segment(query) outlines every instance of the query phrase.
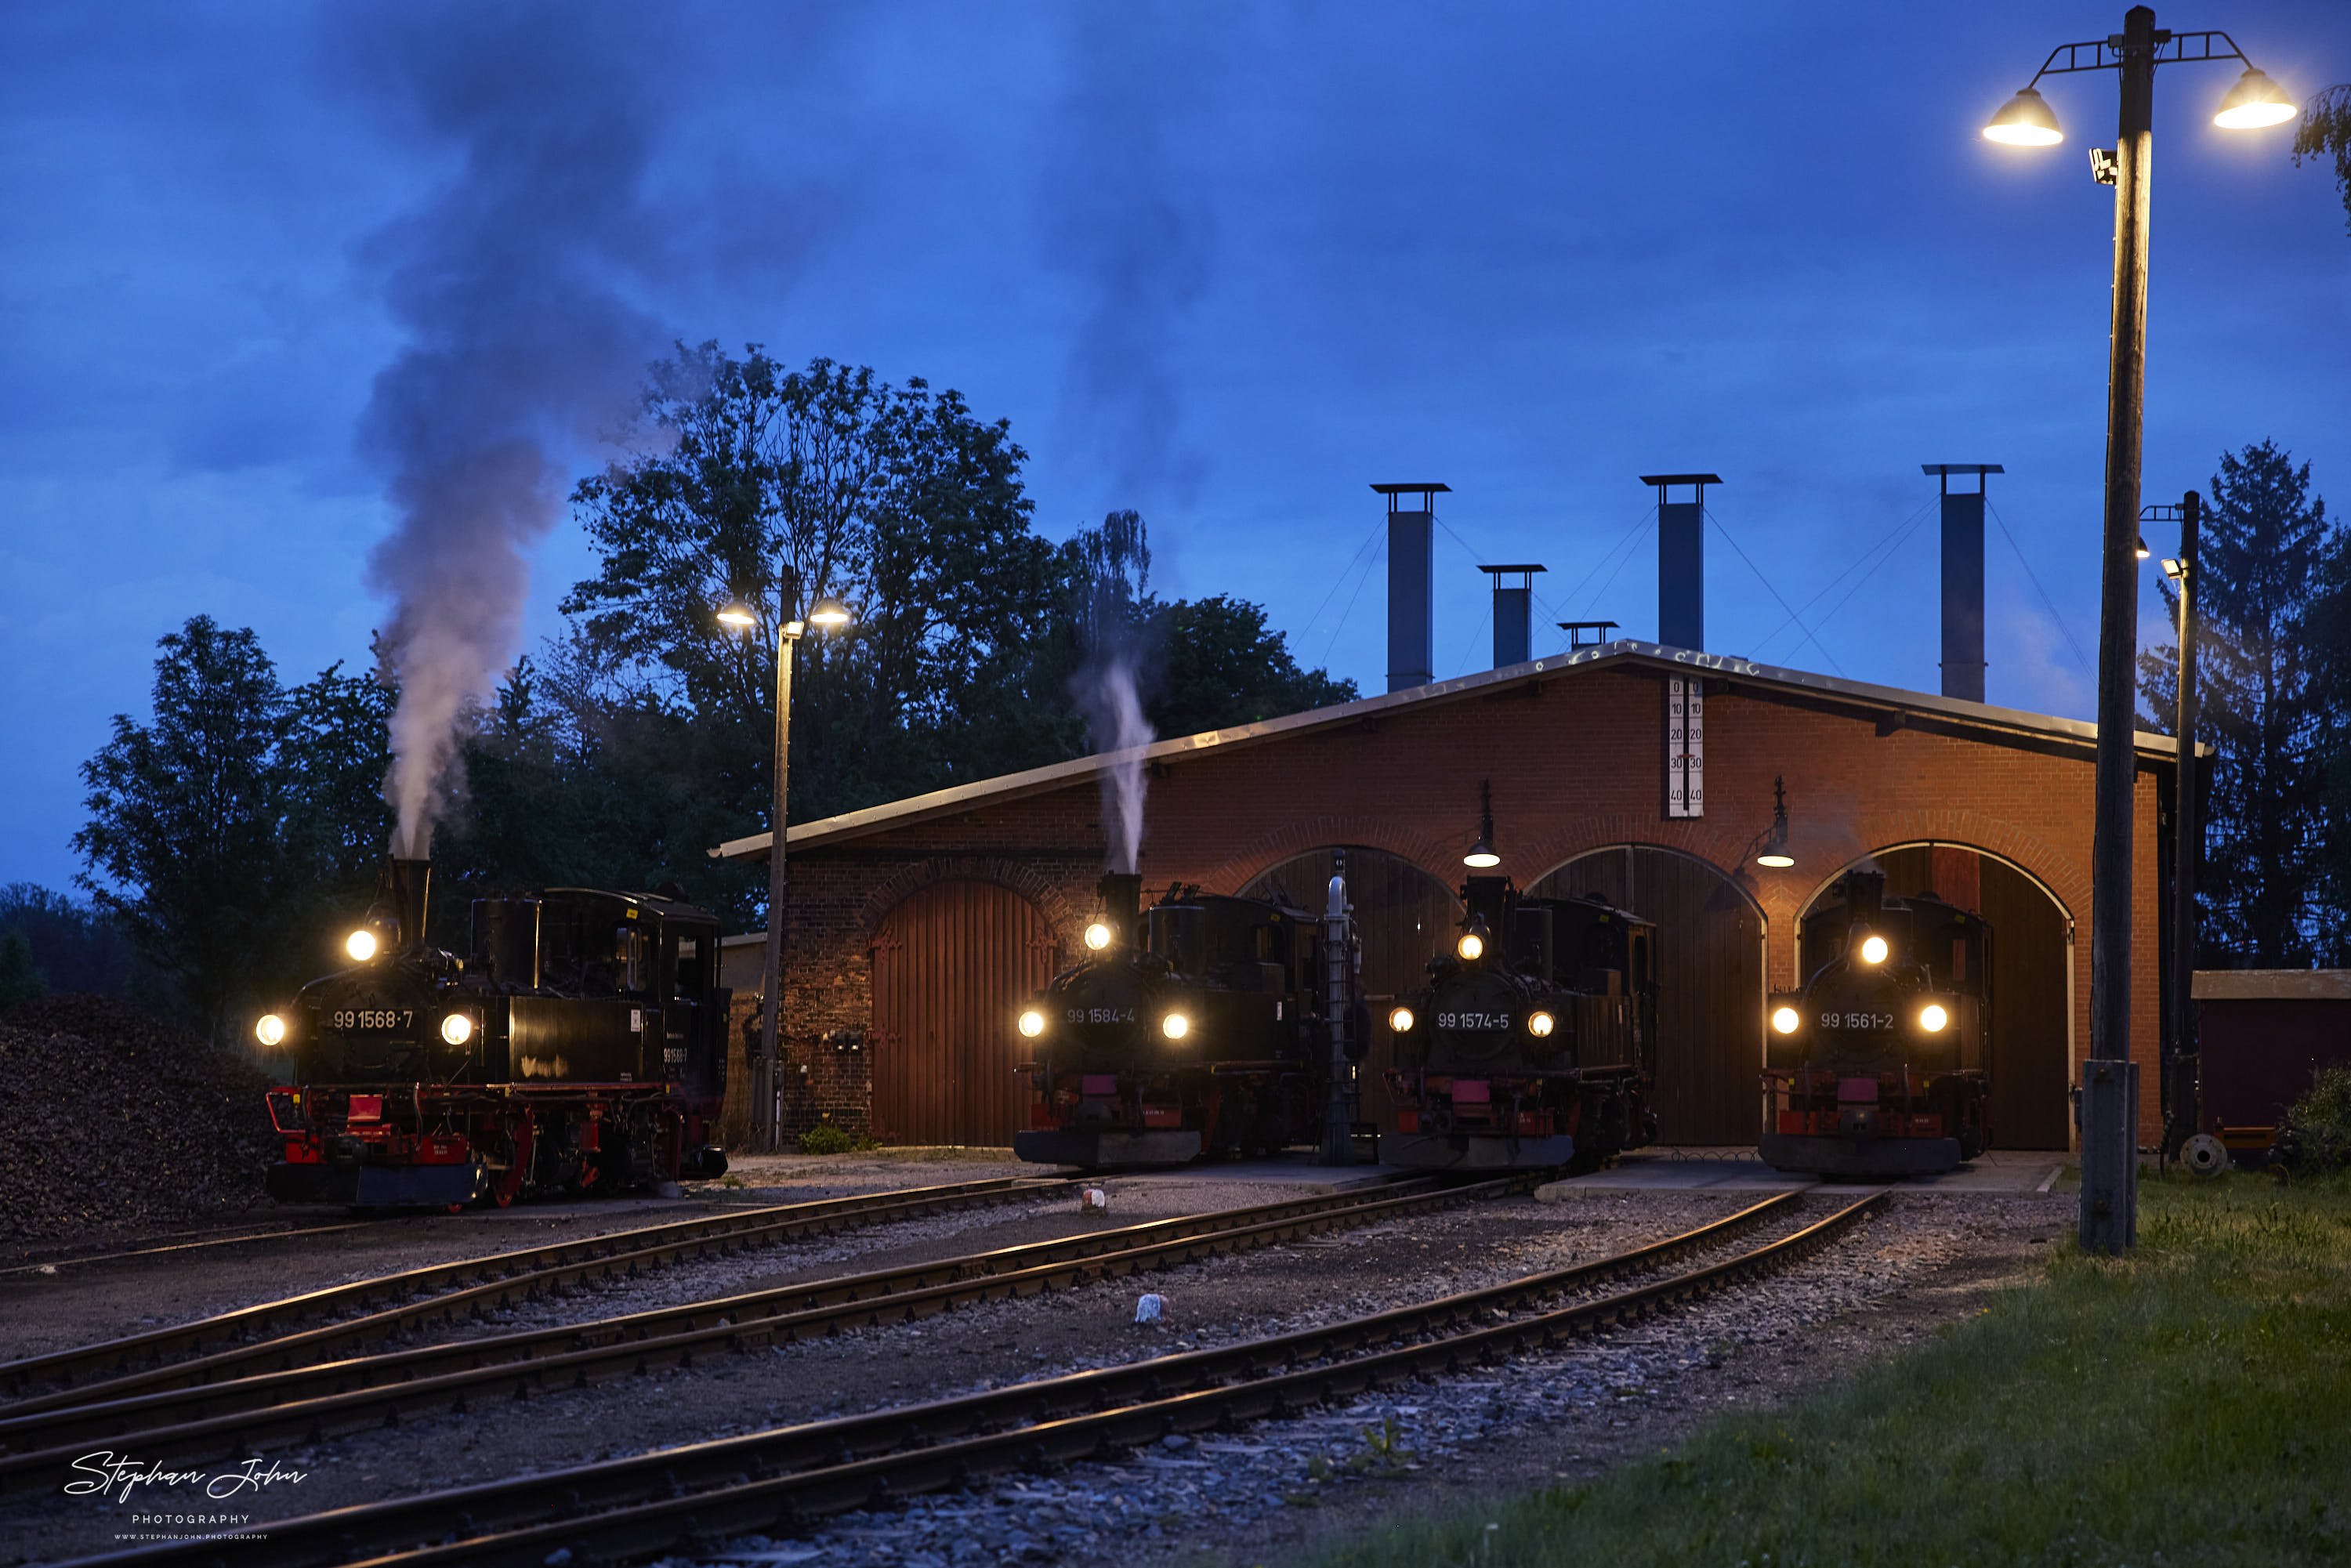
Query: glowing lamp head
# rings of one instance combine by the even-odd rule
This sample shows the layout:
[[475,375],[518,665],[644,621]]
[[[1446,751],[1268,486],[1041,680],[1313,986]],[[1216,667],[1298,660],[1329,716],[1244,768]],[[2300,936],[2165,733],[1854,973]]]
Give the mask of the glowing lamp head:
[[1881,936],[1872,934],[1865,938],[1860,946],[1860,956],[1865,962],[1873,965],[1883,963],[1888,955],[1888,945]]
[[2213,121],[2216,126],[2232,130],[2259,129],[2279,124],[2296,116],[2298,110],[2285,93],[2261,70],[2249,68],[2226,97]]
[[1463,862],[1466,866],[1479,869],[1489,869],[1499,865],[1501,862],[1499,855],[1493,850],[1488,841],[1481,837],[1464,856]]
[[1527,1028],[1530,1034],[1536,1039],[1548,1039],[1555,1030],[1555,1018],[1550,1011],[1539,1010],[1531,1014],[1527,1020]]
[[848,609],[836,599],[829,596],[820,600],[810,611],[807,617],[808,623],[824,631],[831,632],[849,624],[852,618]]
[[1398,1034],[1409,1033],[1416,1024],[1416,1016],[1410,1008],[1400,1006],[1392,1009],[1387,1021],[1392,1031]]
[[750,609],[738,603],[727,605],[716,612],[716,619],[720,624],[738,632],[752,630],[758,623],[757,616]]
[[344,946],[347,954],[354,962],[366,963],[374,958],[379,951],[379,939],[373,931],[364,927],[353,931],[347,936]]
[[273,1013],[262,1015],[254,1028],[256,1039],[263,1047],[275,1048],[285,1042],[287,1033],[287,1024],[282,1016]]
[[1949,1022],[1949,1015],[1945,1008],[1938,1004],[1928,1004],[1920,1012],[1918,1021],[1921,1029],[1929,1033],[1938,1033],[1944,1030]]
[[1172,1012],[1164,1017],[1161,1027],[1163,1034],[1169,1040],[1180,1040],[1186,1038],[1189,1030],[1188,1020],[1184,1014]]
[[1023,1011],[1019,1017],[1018,1025],[1019,1032],[1024,1038],[1036,1039],[1043,1033],[1046,1022],[1043,1013],[1034,1008]]
[[463,1047],[472,1039],[475,1030],[474,1020],[469,1015],[460,1012],[454,1012],[445,1016],[440,1025],[440,1036],[446,1044],[453,1047]]
[[1112,929],[1106,923],[1099,920],[1089,924],[1082,934],[1085,944],[1090,950],[1098,952],[1108,949],[1113,938]]
[[1783,850],[1768,850],[1756,857],[1757,863],[1767,868],[1783,869],[1795,865],[1795,860]]
[[2138,536],[2135,542],[2135,554],[2137,559],[2142,561],[2151,558],[2152,552],[2143,536]]
[[1800,1026],[1801,1019],[1797,1009],[1792,1007],[1783,1005],[1774,1009],[1771,1016],[1771,1025],[1775,1031],[1784,1035],[1794,1033]]
[[2064,139],[2053,112],[2035,89],[2029,87],[2020,91],[1982,130],[1984,139],[2005,144],[2035,147],[2055,145]]
[[1479,933],[1474,931],[1463,934],[1457,943],[1457,952],[1461,960],[1473,963],[1483,956],[1485,949],[1485,939]]

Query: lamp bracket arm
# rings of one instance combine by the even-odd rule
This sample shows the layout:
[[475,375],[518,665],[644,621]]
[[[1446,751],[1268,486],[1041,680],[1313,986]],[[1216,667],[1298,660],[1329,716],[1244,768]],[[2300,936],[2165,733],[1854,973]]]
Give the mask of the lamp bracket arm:
[[[2251,69],[2252,64],[2226,32],[2216,30],[2179,33],[2158,29],[2156,34],[2155,61],[2158,64],[2236,59]],[[2124,44],[2120,34],[2105,39],[2057,45],[2028,87],[2035,86],[2043,76],[2120,68]]]

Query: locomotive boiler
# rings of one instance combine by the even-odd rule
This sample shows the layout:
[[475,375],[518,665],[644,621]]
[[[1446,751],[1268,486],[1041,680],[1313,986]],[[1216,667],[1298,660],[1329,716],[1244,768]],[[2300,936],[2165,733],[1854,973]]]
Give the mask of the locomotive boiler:
[[1332,1023],[1353,1020],[1343,1049],[1360,1059],[1364,1037],[1355,989],[1359,961],[1352,928],[1292,905],[1286,900],[1204,894],[1195,886],[1175,886],[1146,910],[1140,908],[1141,876],[1113,872],[1097,884],[1102,913],[1086,928],[1087,956],[1027,1001],[1016,1022],[1031,1057],[1018,1069],[1026,1080],[1026,1127],[1014,1134],[1017,1157],[1038,1163],[1084,1166],[1181,1164],[1202,1156],[1263,1155],[1322,1136],[1333,1079]]
[[289,1006],[257,1020],[257,1039],[291,1057],[292,1084],[268,1092],[268,1106],[284,1154],[267,1171],[266,1190],[282,1200],[393,1207],[507,1203],[530,1193],[607,1192],[724,1173],[724,1155],[707,1141],[724,1093],[728,991],[719,986],[717,920],[678,897],[568,888],[473,902],[469,949],[463,958],[426,942],[429,861],[391,861],[367,920],[344,945],[351,966],[304,986]]
[[1471,876],[1462,890],[1468,912],[1453,946],[1429,961],[1427,987],[1398,999],[1385,1020],[1395,1040],[1395,1066],[1386,1073],[1397,1126],[1380,1139],[1382,1163],[1435,1167],[1596,1169],[1617,1152],[1655,1141],[1658,1123],[1651,1106],[1656,1062],[1655,925],[1599,898],[1541,899],[1523,896],[1508,876]]
[[1806,919],[1800,928],[1800,954],[1811,975],[1801,990],[1771,996],[1767,1008],[1762,1158],[1780,1170],[1844,1176],[1898,1176],[1947,1171],[1984,1150],[1989,1134],[1991,928],[1980,917],[1927,893],[1886,899],[1882,873],[1855,870],[1841,879],[1839,902]]

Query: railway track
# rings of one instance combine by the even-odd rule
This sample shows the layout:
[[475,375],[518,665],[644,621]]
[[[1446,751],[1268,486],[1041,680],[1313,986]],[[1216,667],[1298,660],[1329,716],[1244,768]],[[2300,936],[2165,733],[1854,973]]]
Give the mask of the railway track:
[[[100,1441],[159,1458],[195,1458],[284,1437],[315,1441],[485,1399],[521,1397],[692,1363],[699,1356],[753,1349],[856,1326],[910,1322],[981,1301],[1014,1298],[1508,1194],[1538,1179],[1521,1176],[1463,1186],[1426,1177],[1365,1189],[1181,1218],[566,1325],[444,1343],[26,1413],[0,1407],[0,1490],[23,1490],[25,1477],[50,1475]],[[240,1358],[277,1354],[266,1344],[241,1349]]]
[[1215,1429],[1551,1346],[1770,1274],[1810,1255],[1886,1200],[1881,1192],[1773,1241],[1597,1298],[1531,1312],[1551,1299],[1667,1266],[1797,1209],[1798,1195],[1780,1195],[1713,1224],[1616,1256],[1310,1330],[1071,1375],[276,1522],[257,1540],[177,1542],[79,1560],[62,1568],[230,1564],[271,1568],[538,1567],[560,1552],[577,1565],[630,1563],[671,1552],[719,1555],[725,1540],[751,1532],[788,1533],[820,1517],[1001,1476],[1102,1457],[1178,1433]]
[[364,1314],[360,1342],[338,1336],[360,1322],[340,1323],[311,1343],[320,1345],[357,1343],[455,1312],[486,1311],[578,1283],[841,1229],[1016,1201],[1074,1186],[1070,1178],[1008,1177],[755,1208],[670,1222],[408,1270],[270,1301],[103,1343],[0,1364],[0,1415],[21,1415],[196,1379],[239,1364],[236,1352],[214,1349],[281,1341],[287,1327],[353,1312]]

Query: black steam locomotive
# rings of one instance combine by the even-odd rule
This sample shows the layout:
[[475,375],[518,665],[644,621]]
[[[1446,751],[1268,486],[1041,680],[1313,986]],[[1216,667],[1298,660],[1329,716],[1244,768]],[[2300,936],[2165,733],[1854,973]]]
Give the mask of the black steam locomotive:
[[1597,1168],[1619,1152],[1655,1141],[1658,1121],[1650,1104],[1656,1055],[1655,925],[1593,896],[1560,900],[1522,897],[1508,876],[1471,876],[1462,891],[1468,910],[1453,949],[1430,960],[1428,987],[1400,999],[1386,1019],[1397,1050],[1387,1081],[1398,1127],[1379,1141],[1383,1164],[1457,1168]]
[[1762,1158],[1780,1170],[1844,1176],[1925,1175],[1949,1169],[1982,1152],[1988,1140],[1991,929],[1981,918],[1928,894],[1887,900],[1881,873],[1855,871],[1841,879],[1841,902],[1806,919],[1800,928],[1800,961],[1811,975],[1802,990],[1771,998],[1766,1033]]
[[678,899],[564,888],[473,903],[470,954],[462,959],[425,943],[428,861],[392,860],[366,923],[346,941],[352,967],[306,985],[289,1008],[257,1021],[259,1041],[291,1054],[293,1084],[267,1094],[285,1156],[268,1169],[266,1190],[278,1199],[386,1206],[507,1204],[528,1193],[625,1191],[657,1180],[722,1175],[726,1158],[706,1140],[724,1093],[728,992],[718,985],[718,925],[714,916]]
[[1262,1155],[1322,1136],[1331,1101],[1334,981],[1350,1060],[1360,1059],[1364,1037],[1356,987],[1359,960],[1351,926],[1332,946],[1332,924],[1283,901],[1201,894],[1196,887],[1175,886],[1146,912],[1139,911],[1141,877],[1113,873],[1097,886],[1102,913],[1085,931],[1090,956],[1029,1000],[1017,1023],[1034,1057],[1018,1069],[1028,1080],[1027,1128],[1015,1134],[1015,1153],[1023,1161],[1082,1166],[1181,1164],[1203,1155]]

